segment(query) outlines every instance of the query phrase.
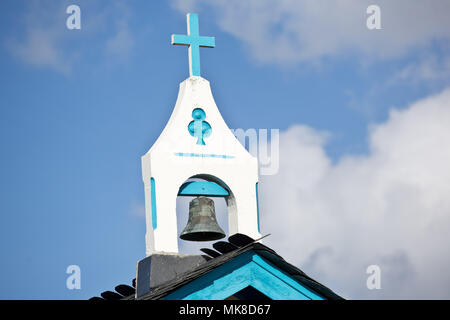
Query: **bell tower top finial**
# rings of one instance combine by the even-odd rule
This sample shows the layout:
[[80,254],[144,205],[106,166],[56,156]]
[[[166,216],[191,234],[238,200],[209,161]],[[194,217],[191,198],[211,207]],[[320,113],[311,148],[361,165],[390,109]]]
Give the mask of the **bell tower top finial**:
[[215,48],[215,38],[213,37],[199,36],[199,30],[198,15],[194,13],[187,13],[187,35],[182,35],[172,34],[171,41],[172,45],[183,45],[189,47],[189,68],[190,76],[201,76],[200,69],[200,47]]

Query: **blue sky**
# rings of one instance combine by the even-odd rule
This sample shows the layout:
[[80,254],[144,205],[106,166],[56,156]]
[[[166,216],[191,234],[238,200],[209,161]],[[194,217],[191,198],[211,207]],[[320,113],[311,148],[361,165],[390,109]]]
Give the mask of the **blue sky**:
[[[217,38],[215,49],[201,49],[202,76],[210,81],[214,97],[229,128],[276,128],[281,130],[281,145],[292,138],[290,128],[304,126],[298,133],[301,149],[308,134],[315,139],[326,131],[327,141],[310,140],[330,168],[339,169],[341,165],[358,167],[358,159],[369,159],[374,155],[372,130],[392,126],[391,110],[407,112],[416,101],[441,94],[450,84],[450,26],[444,14],[450,8],[444,0],[429,6],[418,0],[394,4],[380,0],[382,30],[368,30],[365,24],[367,1],[322,5],[307,1],[292,2],[186,1],[8,1],[0,3],[0,47],[1,195],[0,246],[1,250],[0,299],[79,299],[89,298],[135,277],[136,262],[145,255],[145,222],[142,210],[144,199],[140,160],[157,138],[169,117],[175,102],[179,83],[189,76],[187,48],[170,45],[170,34],[186,34],[186,12],[199,13],[200,34]],[[339,281],[335,283],[311,264],[313,253],[295,262],[299,267],[310,266],[310,272],[331,287],[352,297],[381,297],[360,288],[362,282],[347,290]],[[80,265],[82,274],[82,290],[66,289],[66,267],[72,264]],[[65,10],[72,3],[81,7],[81,30],[67,30]],[[411,257],[407,247],[395,246],[420,273],[431,272],[420,262],[431,257]],[[447,220],[447,200],[437,197],[450,186],[446,185],[434,192]],[[275,237],[270,244],[290,257],[289,248]],[[423,171],[430,176],[447,176],[449,169],[444,165],[438,173]],[[275,202],[268,191],[263,194],[267,209]],[[375,263],[392,257],[387,252],[373,257]],[[295,164],[281,172],[304,172]],[[444,140],[436,149],[446,150],[450,144]],[[409,14],[421,23],[411,23],[405,11]],[[443,290],[438,297],[450,297],[450,292]],[[394,289],[386,294],[382,297],[395,297]],[[438,117],[446,128],[447,116]],[[266,184],[279,183],[275,176]],[[276,214],[263,209],[265,217]],[[365,277],[365,270],[360,270],[359,280]],[[443,109],[450,105],[444,96]],[[321,230],[317,230],[314,237],[321,237]],[[418,289],[426,281],[417,282]],[[427,167],[427,161],[417,167]]]

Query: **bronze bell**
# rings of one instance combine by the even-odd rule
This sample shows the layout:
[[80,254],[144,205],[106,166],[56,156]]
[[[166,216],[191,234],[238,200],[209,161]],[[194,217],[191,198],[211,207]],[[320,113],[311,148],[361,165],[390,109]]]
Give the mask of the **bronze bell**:
[[214,201],[204,196],[200,196],[190,201],[189,207],[189,214],[188,223],[180,235],[180,239],[191,241],[208,241],[220,239],[225,237],[225,233],[220,227],[217,222],[215,212]]

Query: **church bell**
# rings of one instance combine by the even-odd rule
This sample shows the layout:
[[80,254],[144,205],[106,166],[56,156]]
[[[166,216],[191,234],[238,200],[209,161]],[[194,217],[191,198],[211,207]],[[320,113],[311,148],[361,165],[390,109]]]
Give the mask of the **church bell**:
[[220,239],[225,237],[225,233],[218,224],[215,212],[214,201],[204,196],[199,196],[191,201],[189,205],[189,214],[188,223],[180,235],[181,240],[196,241],[210,241]]

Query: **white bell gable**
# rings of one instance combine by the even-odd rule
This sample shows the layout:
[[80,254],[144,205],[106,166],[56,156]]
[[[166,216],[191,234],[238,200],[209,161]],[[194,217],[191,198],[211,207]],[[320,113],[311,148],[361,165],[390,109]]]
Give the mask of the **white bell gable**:
[[259,226],[257,191],[258,175],[258,162],[239,142],[225,123],[214,101],[209,82],[200,76],[191,76],[180,84],[178,96],[174,110],[165,128],[155,143],[142,158],[142,174],[145,190],[146,232],[146,254],[150,255],[154,252],[167,252],[178,253],[178,237],[181,230],[177,230],[176,199],[184,182],[190,178],[200,178],[217,184],[230,193],[225,197],[228,209],[228,225],[229,235],[236,233],[246,234],[255,239],[260,237]]

